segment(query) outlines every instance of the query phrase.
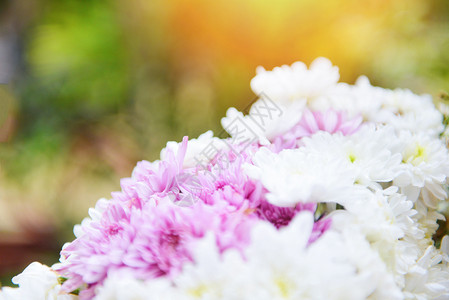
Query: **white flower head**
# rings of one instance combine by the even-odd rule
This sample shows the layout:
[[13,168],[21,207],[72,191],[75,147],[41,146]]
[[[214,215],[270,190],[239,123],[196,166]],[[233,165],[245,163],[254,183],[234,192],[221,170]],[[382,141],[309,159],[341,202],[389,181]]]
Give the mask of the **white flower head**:
[[414,209],[418,212],[413,217],[414,222],[421,231],[425,234],[424,238],[416,240],[416,242],[421,250],[422,253],[428,246],[433,244],[432,236],[435,234],[439,226],[437,222],[439,220],[443,220],[445,219],[444,215],[443,215],[434,209],[428,207],[420,197],[414,204]]
[[12,279],[13,283],[20,286],[17,288],[3,288],[0,292],[0,300],[39,300],[43,299],[48,300],[74,300],[79,298],[76,296],[67,294],[62,292],[60,283],[58,281],[58,274],[50,269],[50,268],[37,262],[33,262],[29,266],[25,268],[23,272]]
[[[200,154],[204,151],[207,151],[207,149],[213,149],[214,151],[218,151],[226,147],[226,144],[222,140],[218,138],[213,136],[213,132],[210,130],[200,135],[197,139],[190,139],[188,142],[187,148],[183,163],[183,168],[189,168],[197,166],[199,164],[206,164],[214,157],[210,157]],[[161,160],[166,159],[167,150],[171,150],[173,153],[177,153],[181,143],[169,141],[164,149],[162,149],[160,154]]]
[[242,276],[245,263],[240,253],[230,248],[221,255],[217,246],[216,239],[211,232],[205,235],[206,236],[195,244],[192,250],[193,254],[193,262],[185,265],[181,274],[180,274],[173,279],[174,284],[179,292],[191,299],[246,299],[241,297],[241,292],[237,287],[238,283],[249,280]]
[[426,250],[422,256],[417,261],[415,265],[411,267],[408,273],[405,277],[406,283],[404,290],[405,299],[416,299],[420,300],[433,299],[449,299],[449,269],[447,263],[443,261],[443,257],[441,252],[433,246],[431,245]]
[[324,94],[335,86],[339,79],[339,72],[338,67],[334,66],[328,59],[321,57],[313,61],[308,70],[303,62],[295,62],[290,66],[284,65],[281,67],[276,67],[271,71],[267,71],[262,67],[258,67],[256,71],[257,75],[251,80],[251,87],[256,94],[265,94],[278,103],[289,103],[304,99],[312,99],[317,98]]
[[350,115],[348,116],[362,116],[365,121],[371,121],[378,112],[382,104],[382,99],[384,99],[387,92],[387,90],[379,87],[375,87],[371,85],[367,77],[361,75],[353,86],[346,83],[339,83],[331,90],[327,91],[326,95],[314,100],[310,105],[313,109],[320,110],[332,109],[344,111]]
[[418,241],[424,238],[424,233],[415,222],[413,218],[417,213],[413,208],[413,202],[409,201],[405,196],[397,193],[397,187],[391,187],[385,190],[377,190],[373,192],[368,189],[358,191],[358,196],[345,203],[345,210],[340,210],[335,212],[331,215],[334,222],[335,228],[343,231],[350,228],[361,233],[383,260],[389,272],[395,276],[396,283],[401,287],[404,285],[403,278],[410,266],[414,264],[420,252]]
[[243,283],[248,289],[249,294],[245,299],[254,299],[250,295],[257,295],[256,299],[364,299],[373,294],[388,294],[391,299],[400,299],[400,293],[392,278],[387,272],[384,265],[375,252],[372,251],[363,237],[352,234],[342,234],[332,230],[328,230],[316,241],[309,245],[308,240],[313,224],[313,215],[306,211],[296,216],[288,227],[277,230],[267,224],[260,224],[253,229],[252,242],[246,252],[248,269],[246,277],[251,279]]
[[170,280],[163,277],[145,281],[139,280],[134,278],[128,274],[112,273],[108,277],[103,284],[96,289],[96,295],[93,300],[145,300],[149,299],[154,300],[187,300],[188,298],[173,287]]
[[268,191],[267,198],[269,202],[277,206],[292,207],[301,202],[339,202],[346,194],[342,195],[347,187],[352,187],[355,179],[349,171],[344,166],[341,161],[333,161],[314,152],[306,152],[301,149],[288,150],[284,150],[277,154],[272,152],[266,148],[262,148],[253,156],[253,161],[254,165],[246,164],[245,169],[248,175],[253,178],[261,181]]
[[442,114],[438,111],[433,103],[430,95],[417,95],[408,90],[396,89],[398,90],[386,90],[385,96],[382,100],[381,109],[372,115],[371,121],[393,125],[399,133],[400,130],[407,130],[414,133],[422,133],[429,136],[436,137],[443,131],[444,127],[442,123],[443,119]]
[[387,182],[393,180],[399,170],[399,165],[401,161],[401,157],[400,153],[395,153],[394,146],[397,138],[392,127],[379,127],[366,125],[353,135],[344,136],[340,134],[331,134],[324,132],[319,132],[309,138],[304,138],[301,142],[304,144],[303,151],[307,153],[315,153],[320,156],[329,161],[339,161],[348,172],[352,173],[356,183],[368,186],[374,182]]
[[410,191],[409,195],[414,197],[411,199],[415,202],[419,194],[419,189],[421,189],[421,194],[425,203],[430,207],[435,208],[439,200],[443,200],[447,195],[444,186],[449,175],[449,154],[444,144],[438,139],[421,134],[414,135],[409,132],[405,131],[400,134],[402,145],[402,159],[401,170],[399,174],[394,180],[394,184],[403,188],[405,192]]
[[272,100],[262,95],[262,97],[254,103],[251,107],[248,115],[243,115],[243,113],[238,111],[234,108],[229,108],[226,114],[226,117],[222,118],[221,123],[224,129],[231,135],[233,144],[257,142],[262,145],[268,145],[273,138],[282,134],[290,129],[300,121],[305,104],[305,100],[289,103],[285,105],[273,102]]

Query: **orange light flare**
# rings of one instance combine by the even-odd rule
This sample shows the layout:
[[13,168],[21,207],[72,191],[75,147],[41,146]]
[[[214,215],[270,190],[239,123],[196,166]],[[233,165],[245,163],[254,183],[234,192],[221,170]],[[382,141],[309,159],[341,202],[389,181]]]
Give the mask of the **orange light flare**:
[[382,47],[379,43],[383,32],[387,29],[388,19],[394,19],[394,5],[387,1],[297,1],[280,0],[275,2],[261,1],[216,1],[196,0],[192,1],[176,0],[171,2],[167,12],[167,35],[172,37],[171,53],[179,65],[186,64],[186,60],[209,62],[219,64],[240,64],[253,71],[256,66],[261,65],[268,69],[278,65],[287,64],[300,60],[308,63],[318,56],[328,56],[336,65],[345,66],[342,73],[342,79],[354,79],[361,64],[368,62],[368,56],[376,48]]

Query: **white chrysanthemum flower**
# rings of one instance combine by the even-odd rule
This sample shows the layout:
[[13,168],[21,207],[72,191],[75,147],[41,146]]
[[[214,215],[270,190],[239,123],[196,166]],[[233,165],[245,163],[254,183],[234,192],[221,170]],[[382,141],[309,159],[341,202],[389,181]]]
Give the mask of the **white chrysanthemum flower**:
[[331,90],[321,97],[310,103],[311,109],[327,109],[331,108],[344,111],[353,116],[358,115],[362,115],[365,121],[392,125],[398,132],[402,130],[408,130],[414,133],[423,133],[435,137],[443,131],[444,127],[442,123],[443,117],[433,104],[432,99],[429,95],[417,95],[408,90],[391,90],[373,86],[365,76],[360,76],[354,85],[350,85],[345,83],[339,83]]
[[444,186],[449,175],[449,155],[445,146],[440,140],[421,134],[417,135],[413,135],[408,132],[402,132],[400,136],[402,143],[402,153],[403,161],[400,174],[394,180],[394,184],[402,188],[405,194],[415,202],[418,197],[420,191],[424,201],[429,207],[436,208],[439,200],[443,200],[447,195]]
[[377,190],[373,192],[367,189],[359,190],[357,199],[345,204],[345,211],[349,213],[356,218],[356,223],[370,242],[374,242],[382,240],[389,242],[393,242],[405,237],[407,235],[419,239],[423,238],[424,234],[417,226],[412,218],[417,212],[413,208],[413,202],[409,201],[405,196],[397,193],[397,187],[391,187],[385,190]]
[[222,126],[226,131],[231,136],[233,143],[240,144],[247,144],[255,142],[258,142],[262,145],[267,145],[271,143],[269,141],[262,130],[253,121],[249,116],[245,116],[243,113],[232,107],[226,111],[226,116],[221,119]]
[[266,138],[270,140],[284,133],[289,130],[300,121],[306,104],[306,99],[299,100],[293,103],[281,104],[283,103],[276,103],[271,99],[263,95],[250,108],[248,117],[260,128]]
[[[254,229],[252,237],[252,243],[246,251],[247,263],[249,273],[245,276],[252,279],[248,282],[242,282],[242,286],[248,287],[246,299],[367,299],[369,295],[373,299],[401,299],[401,294],[376,253],[371,250],[368,243],[360,236],[353,234],[341,234],[330,230],[312,244],[308,245],[308,238],[312,229],[313,219],[311,213],[302,213],[295,217],[289,226],[278,231],[267,224],[261,224]],[[378,295],[388,295],[388,298],[375,297]]]
[[288,150],[284,150],[277,154],[272,152],[266,148],[262,148],[253,156],[253,161],[254,165],[246,164],[244,167],[248,175],[253,178],[261,181],[268,191],[267,200],[271,203],[278,206],[291,207],[295,206],[298,202],[338,202],[343,201],[347,194],[346,189],[352,187],[355,179],[352,173],[346,167],[345,163],[339,160],[332,160],[320,155],[318,152],[305,152],[300,149]]
[[411,218],[417,213],[413,208],[413,203],[403,195],[396,193],[398,187],[392,187],[383,191],[379,190],[372,192],[367,189],[358,191],[358,195],[345,204],[345,210],[340,210],[333,213],[334,226],[341,230],[348,228],[355,228],[364,235],[371,245],[372,249],[379,253],[386,265],[388,270],[395,276],[396,283],[402,287],[404,284],[403,277],[407,272],[410,266],[414,264],[420,253],[420,249],[416,242],[424,237],[424,233]]
[[393,180],[399,170],[399,165],[401,161],[401,155],[392,151],[394,145],[397,138],[392,127],[387,127],[377,128],[374,126],[364,126],[359,131],[352,135],[344,136],[340,134],[331,134],[324,132],[320,132],[308,138],[304,138],[301,142],[305,145],[301,150],[307,153],[315,153],[330,161],[340,161],[345,169],[352,173],[356,183],[368,186],[375,182],[387,182]]
[[[359,276],[363,278],[370,278],[373,293],[365,299],[380,300],[386,299],[390,300],[403,298],[402,293],[400,289],[395,282],[393,275],[387,270],[387,267],[379,255],[378,252],[373,250],[370,244],[360,232],[354,227],[347,227],[338,231],[337,228],[332,229],[339,234],[338,238],[344,241],[345,245],[346,256],[350,262],[356,266]],[[330,244],[328,247],[333,248]]]
[[225,117],[221,119],[221,123],[224,129],[231,135],[233,143],[243,143],[258,142],[263,145],[268,145],[273,138],[282,134],[290,129],[300,121],[305,105],[305,100],[299,101],[285,105],[283,104],[277,104],[265,97],[261,98],[252,105],[248,115],[244,115],[233,107],[228,109]]
[[379,123],[390,124],[394,126],[398,131],[403,130],[407,130],[414,133],[422,133],[429,136],[437,137],[443,131],[444,127],[442,123],[443,119],[443,115],[438,111],[433,103],[430,95],[417,95],[408,90],[396,89],[398,90],[387,90],[388,92],[382,102],[381,109],[373,115],[371,121]]
[[404,290],[405,299],[415,299],[419,300],[436,299],[449,299],[449,270],[447,262],[443,261],[443,253],[435,248],[434,246],[429,246],[424,253],[419,259],[414,266],[411,267],[408,273],[405,277],[406,284]]
[[20,274],[12,278],[13,283],[20,286],[17,288],[4,287],[0,292],[0,300],[25,300],[23,299],[32,300],[74,300],[79,298],[74,295],[69,295],[61,291],[61,286],[58,280],[58,275],[48,267],[37,262],[33,262]]
[[369,81],[365,76],[362,76],[357,79],[356,83],[352,85],[345,83],[338,83],[333,89],[328,91],[325,95],[317,99],[310,103],[310,108],[317,110],[335,109],[336,110],[345,111],[348,115],[353,117],[361,115],[365,121],[371,121],[382,105],[382,101],[385,97],[385,95],[389,91],[382,88],[372,86]]
[[258,67],[256,71],[257,75],[251,80],[251,89],[258,95],[264,94],[277,103],[288,103],[297,101],[305,98],[309,100],[314,99],[326,94],[327,91],[332,89],[336,84],[340,78],[338,67],[334,66],[328,59],[321,57],[313,61],[308,70],[303,62],[295,62],[290,66],[284,65],[281,67],[276,67],[271,71],[267,71],[262,67]]
[[442,214],[437,211],[426,206],[421,197],[414,203],[414,207],[417,212],[417,214],[413,216],[413,220],[421,231],[425,234],[424,238],[416,241],[420,248],[422,253],[423,253],[428,246],[434,244],[432,237],[437,230],[439,226],[437,222],[439,220],[443,220],[446,218]]
[[397,176],[401,160],[401,154],[391,150],[395,144],[396,136],[393,128],[389,127],[376,128],[372,126],[366,126],[354,135],[348,136],[319,132],[308,138],[302,139],[303,147],[293,150],[285,150],[275,154],[267,150],[258,150],[253,159],[254,166],[247,164],[246,169],[249,176],[262,182],[269,192],[267,198],[271,203],[280,206],[293,206],[299,202],[344,202],[344,197],[350,197],[346,191],[355,183],[367,186],[374,185],[378,182],[389,182]]
[[[200,135],[197,139],[189,139],[187,148],[183,163],[183,167],[186,168],[194,167],[200,164],[207,164],[212,159],[214,154],[218,151],[226,147],[226,144],[219,138],[213,136],[213,131],[210,130]],[[175,142],[173,141],[169,141],[164,149],[162,149],[160,154],[161,160],[166,159],[167,150],[170,150],[174,153],[178,153],[178,150],[182,143]]]
[[170,280],[162,277],[146,281],[136,279],[130,276],[115,274],[110,274],[102,286],[99,286],[96,290],[96,295],[93,300],[174,300],[186,300],[191,299],[176,290],[172,285]]
[[249,280],[241,275],[244,274],[245,262],[241,256],[236,250],[230,249],[221,254],[217,246],[215,237],[210,233],[197,243],[193,249],[193,262],[185,265],[181,274],[180,274],[173,279],[174,284],[179,292],[191,299],[224,299],[242,299],[242,291],[237,288],[236,283]]

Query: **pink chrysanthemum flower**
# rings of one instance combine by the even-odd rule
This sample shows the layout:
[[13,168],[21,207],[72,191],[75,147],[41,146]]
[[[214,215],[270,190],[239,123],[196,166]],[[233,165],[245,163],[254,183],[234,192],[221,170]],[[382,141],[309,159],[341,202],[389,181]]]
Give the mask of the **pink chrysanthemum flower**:
[[[289,225],[291,221],[299,212],[304,211],[309,211],[313,213],[315,212],[317,207],[316,203],[298,203],[294,208],[288,207],[279,207],[272,204],[267,201],[261,201],[255,212],[260,219],[265,220],[271,223],[278,229]],[[311,234],[309,241],[309,243],[312,243],[318,239],[331,225],[331,218],[322,218],[322,219],[315,221]]]
[[198,173],[198,178],[202,188],[201,193],[197,195],[205,204],[216,206],[221,206],[229,212],[241,210],[255,209],[263,197],[261,183],[248,178],[242,169],[242,164],[249,160],[249,157],[244,153],[238,156],[232,151],[219,153],[223,157],[214,159],[211,165],[210,170],[204,171]]
[[273,224],[276,228],[280,228],[288,225],[293,218],[298,212],[306,210],[314,213],[316,209],[316,203],[299,203],[295,208],[287,207],[282,207],[276,206],[265,200],[261,201],[255,212],[260,219],[265,220]]
[[329,110],[323,112],[321,111],[317,111],[313,112],[306,109],[303,114],[301,121],[295,126],[293,130],[293,134],[298,138],[309,136],[319,131],[325,131],[331,133],[335,133],[340,132],[345,135],[349,135],[355,133],[358,129],[362,121],[362,117],[360,116],[352,119],[348,119],[345,113],[341,111]]
[[250,219],[240,212],[230,214],[212,205],[201,202],[189,207],[183,207],[173,204],[190,193],[184,186],[189,182],[179,180],[180,176],[190,174],[181,168],[187,145],[187,138],[185,138],[177,154],[169,151],[165,160],[152,163],[143,161],[137,165],[131,178],[122,180],[122,192],[114,193],[114,199],[108,203],[99,220],[92,221],[81,226],[82,234],[62,250],[61,254],[63,263],[58,266],[57,270],[68,279],[64,284],[64,289],[69,292],[87,284],[87,287],[80,294],[81,299],[90,299],[95,286],[102,283],[108,273],[114,270],[129,271],[137,278],[146,279],[170,275],[179,271],[184,263],[190,260],[188,245],[191,240],[202,237],[207,230],[216,231],[218,247],[223,250],[230,248],[242,249],[244,244],[249,242]]
[[69,278],[62,286],[67,293],[87,284],[87,289],[80,294],[80,299],[90,299],[91,290],[104,281],[108,274],[115,271],[128,272],[135,278],[144,280],[164,276],[171,276],[181,270],[184,263],[191,260],[189,246],[193,240],[203,237],[206,231],[214,231],[217,237],[217,244],[222,251],[228,248],[242,248],[249,240],[249,225],[243,215],[233,214],[218,214],[213,207],[199,203],[190,207],[180,207],[167,200],[156,206],[149,203],[138,209],[134,207],[128,208],[118,201],[111,203],[99,222],[92,222],[87,226],[83,228],[84,234],[68,245],[62,250],[61,254],[64,260],[56,269],[63,276]]
[[331,133],[335,133],[340,132],[345,135],[349,135],[355,133],[359,128],[362,122],[362,118],[361,116],[351,119],[348,118],[345,113],[341,111],[329,110],[323,112],[321,111],[312,111],[305,109],[302,117],[299,123],[283,135],[279,136],[274,139],[271,147],[273,151],[278,152],[284,149],[292,149],[297,147],[301,138],[310,136],[319,131],[323,131]]
[[55,266],[55,270],[68,279],[62,286],[65,291],[70,292],[86,284],[88,288],[80,294],[80,298],[88,299],[91,292],[89,288],[93,289],[95,285],[103,281],[107,275],[109,268],[120,266],[123,255],[126,251],[134,237],[135,231],[130,228],[130,220],[131,210],[123,206],[118,202],[110,203],[103,213],[99,221],[93,221],[81,227],[82,235],[69,244],[64,247],[61,252],[61,264]]
[[144,161],[139,162],[134,169],[131,178],[125,178],[121,180],[122,191],[112,193],[113,198],[127,203],[132,206],[141,207],[143,202],[152,201],[156,203],[161,199],[168,195],[175,199],[178,198],[178,194],[181,189],[178,184],[180,182],[175,179],[183,172],[182,166],[188,143],[188,138],[184,136],[181,146],[176,154],[172,150],[168,150],[165,160],[152,162]]

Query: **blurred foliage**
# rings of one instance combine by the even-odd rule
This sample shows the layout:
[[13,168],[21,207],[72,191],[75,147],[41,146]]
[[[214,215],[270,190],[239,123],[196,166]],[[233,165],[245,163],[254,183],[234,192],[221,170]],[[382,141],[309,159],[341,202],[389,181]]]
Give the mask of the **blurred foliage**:
[[26,81],[22,81],[19,90],[22,94],[20,98],[29,100],[22,106],[25,123],[23,127],[32,127],[36,120],[49,117],[55,123],[50,126],[57,128],[61,125],[67,125],[67,121],[78,121],[82,120],[93,121],[112,113],[116,113],[127,104],[130,81],[126,55],[124,50],[121,30],[112,6],[106,1],[92,1],[88,4],[78,1],[61,1],[50,5],[51,9],[43,16],[40,24],[30,31],[26,55],[29,63],[30,73]]
[[[6,252],[16,243],[24,258],[15,262],[15,267],[0,265],[0,274],[15,273],[36,257],[32,249],[50,263],[57,259],[57,248],[73,238],[72,227],[87,215],[87,210],[100,197],[109,197],[110,192],[119,189],[119,179],[130,175],[135,162],[142,159],[155,160],[168,140],[180,140],[184,134],[194,137],[209,129],[220,132],[220,119],[230,105],[242,109],[255,98],[248,85],[256,66],[263,65],[266,69],[300,60],[309,63],[318,56],[326,56],[341,68],[342,81],[353,82],[360,74],[365,74],[377,85],[388,87],[402,87],[435,95],[449,90],[449,1],[445,0],[343,0],[258,1],[216,0],[129,1],[125,0],[15,0],[0,2],[0,70],[6,60],[15,67],[8,85],[0,87],[0,245],[6,244]],[[46,250],[38,240],[58,241]]]

